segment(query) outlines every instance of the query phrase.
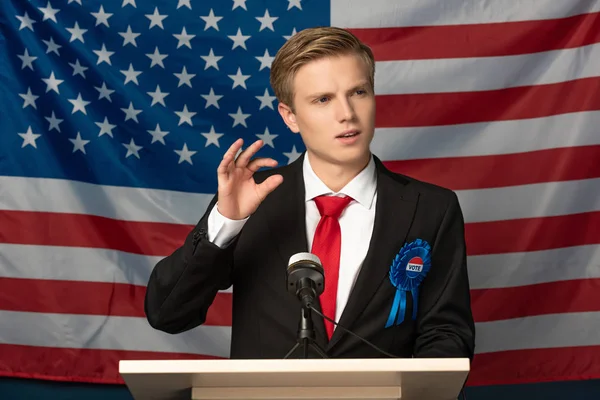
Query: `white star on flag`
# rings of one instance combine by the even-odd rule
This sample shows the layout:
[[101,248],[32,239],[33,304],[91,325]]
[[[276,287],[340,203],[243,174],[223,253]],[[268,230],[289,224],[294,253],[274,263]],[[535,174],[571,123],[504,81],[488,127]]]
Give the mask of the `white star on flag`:
[[59,132],[61,132],[60,126],[59,126],[62,121],[63,123],[63,119],[60,119],[56,118],[55,113],[53,110],[52,113],[50,117],[45,117],[45,119],[49,122],[49,126],[48,131],[53,131],[51,130],[55,129]]
[[255,96],[261,103],[259,109],[260,110],[261,110],[265,107],[267,107],[273,110],[274,110],[273,101],[275,101],[276,97],[270,95],[268,90],[266,87],[265,90],[264,95],[260,96]]
[[38,109],[37,108],[35,101],[40,97],[32,94],[30,87],[28,87],[27,93],[18,95],[24,100],[23,109],[29,106],[33,107],[34,109]]
[[156,45],[154,53],[149,53],[145,55],[150,58],[152,62],[150,66],[150,68],[155,67],[153,66],[158,65],[164,69],[165,67],[163,61],[164,59],[168,57],[168,55],[166,54],[161,54],[159,51],[158,47]]
[[186,143],[184,143],[182,150],[175,150],[173,151],[179,155],[179,159],[178,164],[180,164],[184,161],[189,163],[189,164],[193,165],[193,163],[191,159],[192,156],[198,152],[196,151],[190,151],[188,148]]
[[276,134],[271,134],[268,127],[266,127],[264,133],[262,134],[256,134],[256,136],[264,142],[264,144],[269,146],[273,148],[275,148],[273,141],[278,135]]
[[74,76],[78,74],[82,76],[84,78],[86,78],[84,73],[87,69],[88,71],[88,67],[85,67],[80,64],[78,59],[75,60],[77,61],[73,64],[74,63],[69,63],[69,65],[73,68],[73,72],[72,76]]
[[192,112],[188,111],[187,105],[184,105],[184,107],[182,111],[177,111],[174,113],[178,115],[180,119],[179,120],[178,126],[179,126],[185,123],[189,124],[191,126],[193,125],[192,121],[192,117],[197,114],[196,112]]
[[178,87],[179,87],[185,84],[191,88],[192,88],[191,79],[197,75],[195,74],[188,74],[187,71],[186,66],[184,66],[181,73],[177,73],[173,74],[179,79]]
[[205,31],[210,28],[214,28],[215,30],[219,31],[218,22],[224,17],[219,17],[215,15],[212,8],[211,8],[208,16],[201,16],[200,18],[204,20],[206,23],[204,28],[204,32]]
[[55,91],[56,93],[60,94],[58,86],[64,82],[64,80],[62,80],[56,79],[54,72],[52,70],[50,77],[46,79],[42,79],[46,84],[47,85],[46,92],[47,93],[51,90]]
[[107,51],[105,44],[102,44],[102,46],[101,50],[94,50],[93,52],[98,56],[97,65],[98,65],[103,62],[105,62],[110,65],[112,65],[110,58],[114,53],[114,52]]
[[216,133],[214,126],[211,125],[211,130],[207,133],[201,133],[207,140],[205,147],[207,147],[211,144],[213,144],[217,147],[220,147],[219,140],[219,138],[223,136],[225,134],[220,133]]
[[43,14],[42,22],[43,21],[45,21],[49,19],[56,23],[57,23],[56,14],[61,10],[52,8],[52,6],[48,0],[47,6],[45,7],[38,7],[38,8]]
[[215,56],[212,48],[211,48],[208,56],[201,56],[202,59],[206,61],[206,64],[204,69],[206,70],[210,67],[214,67],[215,69],[219,70],[218,62],[224,57],[220,56]]
[[22,60],[22,64],[21,69],[23,69],[26,67],[30,68],[33,72],[33,67],[32,63],[39,57],[30,56],[27,48],[25,48],[24,53],[23,55],[16,55]]
[[159,124],[157,122],[155,130],[148,130],[147,132],[151,134],[152,138],[151,144],[156,142],[160,142],[164,145],[166,144],[164,140],[164,137],[170,132],[166,131],[162,131]]
[[135,121],[135,122],[139,122],[136,116],[142,112],[142,110],[138,110],[134,108],[132,103],[131,100],[128,108],[121,108],[122,111],[126,114],[125,121],[127,121],[131,119]]
[[227,75],[233,80],[233,84],[232,89],[237,88],[235,87],[240,86],[246,89],[247,89],[245,81],[252,75],[243,75],[239,66],[236,75]]
[[247,48],[245,42],[252,36],[247,36],[242,34],[241,30],[238,26],[238,28],[237,32],[235,36],[228,36],[228,38],[232,40],[234,42],[232,48],[232,50],[238,47],[242,47],[243,49],[247,50]]
[[238,106],[238,111],[234,114],[227,114],[234,119],[233,126],[231,127],[234,127],[238,125],[242,125],[247,128],[246,119],[252,115],[250,114],[246,114],[242,113],[242,110],[240,106]]
[[269,29],[274,32],[275,30],[273,24],[273,22],[277,20],[280,17],[271,17],[267,8],[263,17],[256,17],[256,18],[261,24],[259,31],[261,31],[265,29]]
[[37,148],[36,140],[42,135],[33,133],[31,126],[29,126],[27,132],[25,133],[18,133],[18,134],[23,140],[23,142],[21,148],[23,148],[27,146],[27,145],[31,145],[32,147]]
[[123,37],[124,41],[123,42],[123,47],[128,44],[132,44],[135,47],[137,47],[136,38],[141,35],[140,33],[136,33],[132,32],[131,27],[129,24],[126,32],[119,32],[119,35]]
[[108,19],[114,14],[110,13],[106,13],[104,10],[103,6],[101,4],[99,11],[95,13],[90,13],[96,18],[96,22],[95,26],[97,26],[101,24],[105,25],[106,27],[110,27],[109,24]]
[[136,145],[133,138],[131,138],[129,143],[128,144],[124,143],[121,144],[127,149],[127,152],[125,158],[127,158],[132,155],[140,159],[139,150],[140,150],[144,147]]
[[178,48],[182,47],[180,46],[185,46],[191,49],[192,48],[190,40],[191,41],[196,35],[188,34],[185,27],[183,27],[181,33],[179,34],[173,34],[174,37],[178,39],[177,49]]
[[169,93],[163,92],[161,92],[160,87],[158,84],[157,87],[155,91],[153,92],[148,92],[146,93],[152,97],[152,101],[151,106],[153,106],[157,103],[159,103],[164,106],[166,107],[165,100],[164,102],[165,97],[169,95]]
[[154,12],[153,14],[146,14],[145,16],[150,20],[150,24],[149,29],[151,29],[155,26],[157,26],[164,30],[163,21],[168,16],[166,15],[161,15],[158,10],[158,7],[155,7]]
[[81,29],[79,26],[77,20],[72,28],[66,28],[66,29],[71,35],[70,42],[77,40],[82,41],[80,42],[85,43],[85,41],[82,35],[88,31],[87,29]]
[[220,108],[218,102],[223,96],[224,95],[216,95],[212,87],[211,87],[208,95],[201,95],[206,101],[205,109],[209,107],[209,106],[213,106],[218,109]]
[[25,12],[23,16],[16,16],[16,17],[21,23],[19,27],[19,31],[25,28],[27,28],[31,30],[31,31],[35,31],[34,30],[32,25],[38,21],[35,21],[29,17],[27,12]]
[[247,11],[246,0],[233,0],[234,2],[232,9],[233,10],[234,10],[239,7],[240,7],[246,10]]
[[70,139],[68,140],[72,142],[74,147],[72,152],[75,153],[76,151],[80,151],[85,154],[86,154],[85,145],[86,145],[91,141],[89,140],[83,140],[81,136],[80,132],[77,132],[77,135],[75,139],[68,138]]
[[105,134],[106,134],[111,137],[113,137],[113,133],[112,130],[118,125],[110,124],[107,117],[105,117],[103,123],[97,122],[94,123],[99,127],[100,127],[100,131],[98,135],[99,137],[104,135]]
[[288,0],[288,6],[287,10],[289,11],[291,8],[296,7],[300,10],[302,10],[301,1],[302,0]]
[[105,98],[110,102],[112,102],[110,95],[116,91],[108,89],[105,82],[104,81],[101,87],[95,87],[96,90],[99,91],[99,95],[98,100]]
[[271,65],[275,57],[270,55],[268,51],[268,49],[266,49],[264,55],[261,57],[254,57],[261,62],[260,66],[259,71],[262,71],[264,67],[265,68],[271,68]]
[[136,85],[140,85],[137,79],[137,77],[143,72],[134,70],[132,65],[130,62],[128,70],[121,70],[120,72],[125,75],[125,79],[124,84],[127,84],[128,82],[132,82],[136,84]]
[[291,152],[286,152],[282,153],[287,157],[288,157],[288,165],[290,164],[298,158],[301,154],[296,150],[296,146],[294,145]]
[[77,98],[75,99],[71,99],[67,100],[73,105],[72,115],[73,114],[78,111],[82,112],[83,114],[87,115],[86,106],[90,104],[90,102],[88,101],[83,100],[81,93],[79,93]]

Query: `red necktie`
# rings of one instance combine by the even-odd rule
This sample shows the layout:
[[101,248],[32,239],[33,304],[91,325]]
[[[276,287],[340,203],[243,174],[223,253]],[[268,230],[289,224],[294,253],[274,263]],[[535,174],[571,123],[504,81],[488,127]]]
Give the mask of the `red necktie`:
[[[319,257],[324,269],[325,279],[325,288],[323,293],[320,297],[321,306],[324,315],[335,320],[336,303],[338,283],[341,246],[341,231],[338,219],[341,214],[348,204],[352,201],[352,197],[318,196],[314,200],[321,215],[321,218],[316,229],[311,252]],[[325,326],[330,340],[333,332],[333,324],[325,319]]]

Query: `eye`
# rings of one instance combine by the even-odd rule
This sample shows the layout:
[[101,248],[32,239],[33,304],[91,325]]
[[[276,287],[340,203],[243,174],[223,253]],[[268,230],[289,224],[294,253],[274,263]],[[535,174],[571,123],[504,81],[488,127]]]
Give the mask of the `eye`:
[[360,95],[366,94],[366,91],[363,89],[357,89],[356,92],[359,96]]
[[324,96],[317,99],[318,104],[319,103],[325,103],[328,99],[328,97],[326,96]]

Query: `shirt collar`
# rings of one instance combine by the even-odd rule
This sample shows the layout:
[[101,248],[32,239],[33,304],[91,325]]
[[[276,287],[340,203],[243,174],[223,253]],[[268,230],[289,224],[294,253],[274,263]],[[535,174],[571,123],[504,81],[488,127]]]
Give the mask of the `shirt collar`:
[[368,209],[372,207],[373,201],[376,191],[376,167],[372,154],[368,164],[362,171],[337,193],[335,193],[322,182],[314,172],[306,153],[303,162],[303,172],[305,187],[305,201],[309,201],[320,195],[343,195],[350,196],[364,207]]

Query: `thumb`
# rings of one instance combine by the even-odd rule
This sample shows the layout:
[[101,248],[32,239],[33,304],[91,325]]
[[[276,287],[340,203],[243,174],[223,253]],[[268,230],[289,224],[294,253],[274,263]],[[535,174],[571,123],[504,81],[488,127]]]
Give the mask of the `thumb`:
[[283,177],[280,175],[272,175],[260,184],[258,184],[256,189],[259,197],[262,201],[274,190],[283,182]]

